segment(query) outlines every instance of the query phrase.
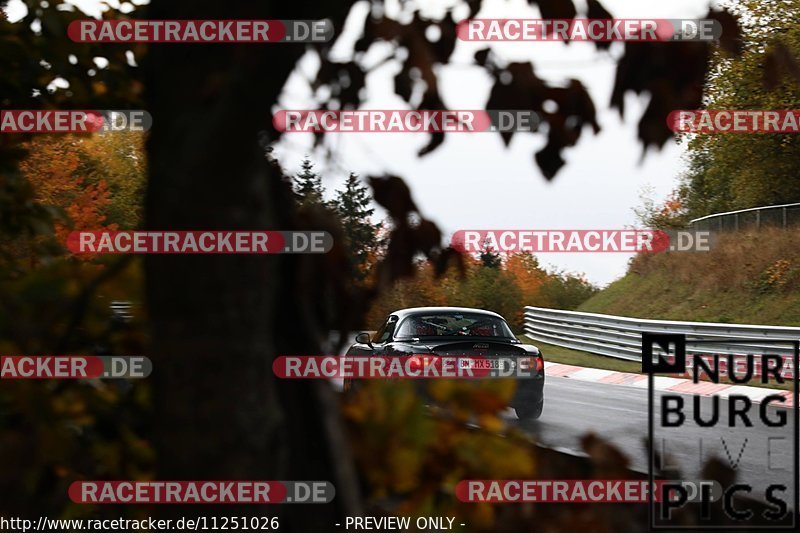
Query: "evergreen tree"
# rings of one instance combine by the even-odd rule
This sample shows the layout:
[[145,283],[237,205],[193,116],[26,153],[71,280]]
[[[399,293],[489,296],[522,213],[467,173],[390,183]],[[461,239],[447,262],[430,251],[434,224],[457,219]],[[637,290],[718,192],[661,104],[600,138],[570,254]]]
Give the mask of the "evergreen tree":
[[347,242],[347,246],[354,265],[354,274],[359,280],[364,278],[372,255],[377,251],[380,245],[379,232],[382,226],[380,223],[374,224],[371,219],[375,210],[371,206],[372,198],[368,189],[360,180],[356,174],[351,173],[347,180],[343,189],[336,191],[336,198],[333,203],[335,209],[340,219]]
[[480,259],[481,263],[484,267],[496,269],[500,268],[502,265],[502,260],[499,253],[490,246],[485,245],[483,249],[480,254]]
[[325,189],[322,184],[322,180],[321,175],[314,171],[312,162],[306,158],[301,163],[302,170],[297,173],[294,182],[294,190],[295,196],[299,205],[326,205],[324,198]]

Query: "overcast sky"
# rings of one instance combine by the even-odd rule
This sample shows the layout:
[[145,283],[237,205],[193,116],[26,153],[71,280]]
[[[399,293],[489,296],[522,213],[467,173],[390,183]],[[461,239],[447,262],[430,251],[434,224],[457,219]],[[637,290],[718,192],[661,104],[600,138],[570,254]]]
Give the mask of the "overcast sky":
[[[331,134],[327,142],[335,147],[336,161],[326,161],[312,151],[312,134],[287,134],[276,152],[285,169],[296,171],[304,155],[316,160],[329,190],[339,187],[349,170],[363,175],[387,172],[405,177],[423,214],[437,223],[447,236],[459,229],[614,229],[637,226],[633,208],[641,205],[641,191],[651,189],[656,200],[664,198],[677,184],[677,177],[684,165],[683,148],[672,141],[660,152],[651,150],[642,159],[642,149],[636,139],[636,124],[648,98],[627,95],[625,121],[608,108],[614,77],[614,58],[620,55],[622,45],[616,42],[609,52],[597,53],[592,43],[518,42],[492,44],[493,51],[507,61],[532,61],[537,75],[555,84],[575,77],[585,83],[596,104],[602,132],[596,137],[587,126],[577,146],[563,152],[567,163],[552,182],[547,182],[534,164],[533,155],[547,142],[543,134],[516,134],[507,149],[497,133],[471,134],[447,133],[444,145],[421,159],[415,153],[428,142],[428,134]],[[442,97],[448,109],[482,109],[488,98],[492,80],[480,67],[471,65],[474,52],[487,44],[458,41],[451,64],[438,70]],[[541,263],[556,269],[585,273],[591,281],[603,285],[625,274],[629,254],[551,254],[538,254]],[[710,3],[704,0],[601,0],[615,18],[699,18],[707,12]],[[402,109],[408,105],[393,93],[393,76],[399,71],[400,63],[388,63],[368,75],[367,97],[361,108]],[[307,54],[288,85],[280,107],[301,109],[311,105],[310,90],[304,79],[313,79],[317,62],[312,54]],[[486,0],[478,18],[539,18],[538,10],[523,0]],[[367,12],[366,2],[355,5],[336,50],[342,59],[347,59]],[[456,1],[426,0],[424,13],[437,16],[443,9]],[[20,15],[21,1],[12,0],[8,9],[12,20]],[[75,4],[97,11],[97,0],[74,0]],[[377,61],[387,53],[376,45],[367,58]],[[576,0],[580,12],[584,1]]]
[[[498,134],[447,134],[445,144],[421,159],[414,154],[429,141],[427,134],[335,134],[327,141],[336,147],[337,161],[325,168],[326,185],[331,189],[340,185],[345,169],[365,174],[387,171],[404,177],[410,185],[415,199],[424,215],[438,223],[447,235],[459,229],[613,229],[638,226],[633,208],[641,205],[641,193],[649,189],[656,200],[662,199],[677,185],[677,177],[684,166],[684,148],[671,140],[661,152],[652,150],[642,159],[642,149],[636,139],[636,124],[649,98],[627,95],[625,120],[608,108],[614,77],[614,58],[620,56],[622,44],[617,42],[608,53],[597,53],[592,43],[493,43],[493,51],[508,61],[532,61],[538,76],[557,84],[574,77],[584,82],[596,104],[602,132],[595,137],[587,126],[577,146],[563,152],[567,163],[552,182],[546,182],[533,162],[533,155],[547,142],[543,134],[516,134],[507,149]],[[444,101],[448,109],[482,109],[488,98],[493,80],[478,66],[470,66],[474,52],[487,44],[458,41],[452,60],[455,65],[442,67],[438,72]],[[624,275],[630,254],[560,254],[537,254],[542,263],[552,268],[583,273],[594,283],[605,284]],[[616,18],[700,18],[707,12],[710,3],[696,0],[603,0],[603,4]],[[393,78],[401,66],[391,62],[368,76],[368,97],[362,108],[404,109],[407,105],[393,93]],[[538,18],[539,12],[524,0],[486,0],[477,18]],[[277,153],[285,167],[295,170],[303,156],[311,153],[312,134],[289,134]],[[302,108],[310,104],[308,85],[297,77],[289,86],[292,90],[281,104],[285,108]],[[346,30],[337,48],[346,59],[356,36]],[[317,62],[310,54],[299,66],[306,78],[313,78]],[[367,10],[363,4],[353,11],[349,22],[355,28],[361,25]],[[436,16],[449,2],[431,0],[425,3],[427,12]],[[386,53],[373,46],[375,62]]]

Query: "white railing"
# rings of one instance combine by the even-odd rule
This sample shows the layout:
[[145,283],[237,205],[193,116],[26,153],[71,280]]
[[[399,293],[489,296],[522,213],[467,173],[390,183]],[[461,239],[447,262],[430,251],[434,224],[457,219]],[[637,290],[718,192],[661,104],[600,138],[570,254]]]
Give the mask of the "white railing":
[[[632,361],[641,361],[641,333],[646,332],[687,334],[687,341],[711,341],[698,346],[687,346],[687,353],[720,354],[742,354],[743,350],[756,355],[788,351],[792,348],[789,344],[783,345],[764,343],[759,341],[782,341],[791,342],[800,340],[800,327],[780,327],[776,326],[652,320],[533,307],[527,306],[524,311],[526,336],[538,341],[571,349]],[[730,341],[735,339],[742,339],[732,347]],[[728,342],[713,343],[717,339]]]
[[766,226],[785,228],[796,225],[800,222],[800,203],[792,203],[772,206],[765,206],[721,213],[716,213],[691,220],[688,225],[694,230],[733,231],[748,229],[759,229]]

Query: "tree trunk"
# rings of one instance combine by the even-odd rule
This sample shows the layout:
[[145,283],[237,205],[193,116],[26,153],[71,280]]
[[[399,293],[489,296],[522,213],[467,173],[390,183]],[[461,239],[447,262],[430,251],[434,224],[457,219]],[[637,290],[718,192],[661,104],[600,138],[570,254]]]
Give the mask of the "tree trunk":
[[[292,257],[247,255],[155,255],[146,257],[146,297],[151,321],[155,416],[152,439],[158,454],[160,479],[315,479],[333,481],[340,496],[355,483],[340,477],[347,457],[336,416],[322,409],[319,383],[278,382],[270,369],[275,353],[320,353],[300,318],[299,303],[292,291]],[[157,44],[150,47],[145,62],[148,109],[154,121],[148,143],[149,181],[146,199],[146,227],[150,230],[289,230],[293,220],[279,171],[266,161],[257,136],[271,121],[270,110],[304,47],[292,44]],[[153,19],[252,19],[309,18],[299,4],[245,0],[154,0],[148,16]],[[279,508],[286,518],[280,529],[292,531],[325,531],[352,509],[337,497],[338,504],[309,507],[289,505],[276,508],[181,509],[182,512],[273,515]]]

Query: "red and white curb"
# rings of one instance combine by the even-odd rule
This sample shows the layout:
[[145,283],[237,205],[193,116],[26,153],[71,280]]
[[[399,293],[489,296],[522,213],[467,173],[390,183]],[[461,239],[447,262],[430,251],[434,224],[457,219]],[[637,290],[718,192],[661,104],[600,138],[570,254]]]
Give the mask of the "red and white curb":
[[[768,395],[780,394],[787,399],[784,403],[774,405],[782,407],[791,407],[793,403],[793,395],[792,391],[740,385],[720,384],[709,382],[694,383],[692,380],[662,376],[654,376],[654,390],[706,396],[714,395],[725,398],[733,394],[747,396],[755,403],[759,403]],[[648,376],[644,374],[639,374],[597,369],[551,362],[545,362],[545,373],[547,377],[560,377],[597,383],[626,386],[643,389],[648,388]]]

